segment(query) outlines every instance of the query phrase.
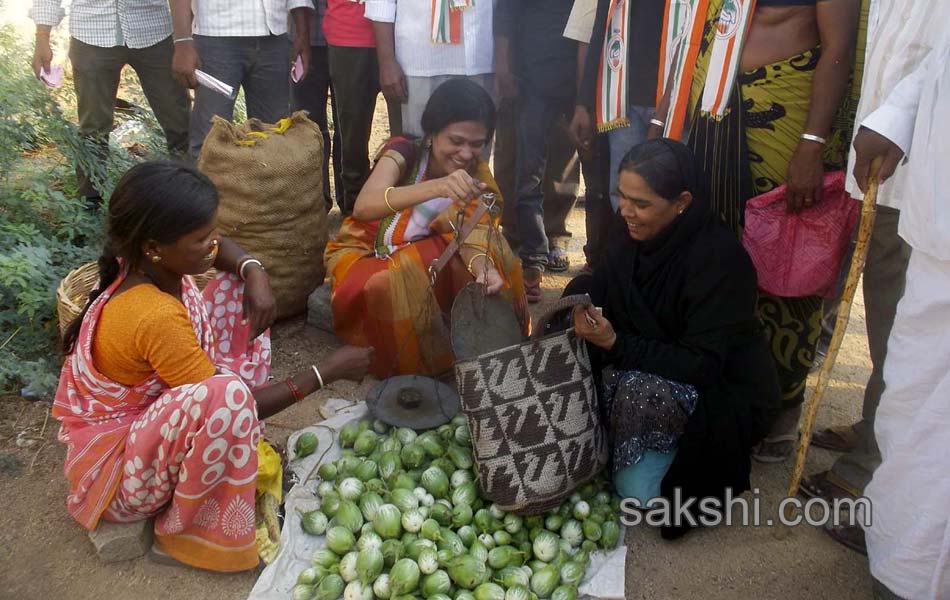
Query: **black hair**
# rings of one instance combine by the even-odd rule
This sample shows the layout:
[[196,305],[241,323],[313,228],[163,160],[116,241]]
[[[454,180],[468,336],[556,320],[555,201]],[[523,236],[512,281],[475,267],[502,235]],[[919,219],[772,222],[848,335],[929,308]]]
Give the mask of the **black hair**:
[[494,103],[487,91],[472,80],[464,78],[454,78],[446,81],[437,87],[428,101],[421,118],[421,126],[426,136],[435,135],[453,123],[471,121],[483,124],[487,132],[487,138],[491,139],[494,133],[496,114]]
[[122,258],[131,269],[142,263],[142,244],[149,240],[170,244],[210,222],[218,206],[217,190],[209,178],[194,168],[183,164],[167,161],[150,161],[133,166],[119,180],[109,200],[106,243],[98,260],[99,274],[99,286],[91,292],[82,313],[67,326],[63,341],[64,352],[68,354],[74,349],[81,323],[93,301],[116,280],[120,269],[118,258]]
[[623,158],[618,169],[619,172],[632,172],[643,178],[646,182],[658,195],[671,202],[675,200],[685,191],[695,194],[696,188],[696,176],[694,155],[688,147],[680,142],[666,138],[660,138],[643,142],[633,147]]

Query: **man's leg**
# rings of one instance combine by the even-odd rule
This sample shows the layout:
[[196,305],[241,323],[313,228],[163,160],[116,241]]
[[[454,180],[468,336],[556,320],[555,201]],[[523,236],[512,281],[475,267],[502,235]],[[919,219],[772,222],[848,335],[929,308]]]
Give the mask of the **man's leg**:
[[173,47],[171,37],[147,48],[127,50],[128,62],[137,73],[144,93],[166,137],[169,153],[174,156],[184,156],[188,150],[188,138],[190,101],[184,88],[172,77],[171,66]]
[[[217,37],[194,35],[194,44],[200,58],[202,71],[233,87],[236,91],[242,85],[248,66],[246,47],[250,40],[234,37]],[[197,158],[204,140],[211,127],[211,120],[214,115],[228,120],[232,120],[235,99],[226,97],[203,86],[198,86],[194,93],[194,104],[189,126],[189,149],[192,159]]]
[[910,246],[898,235],[899,210],[879,205],[871,238],[863,280],[864,297],[869,351],[872,363],[872,371],[865,390],[862,419],[852,427],[859,438],[854,450],[841,456],[832,466],[832,473],[845,482],[855,491],[862,492],[882,459],[874,435],[874,418],[885,387],[883,372],[887,351],[887,343],[893,326],[898,304],[904,293],[907,267],[911,252]]
[[502,196],[504,202],[501,222],[505,238],[513,249],[517,249],[520,244],[520,238],[518,234],[516,203],[516,174],[517,124],[518,120],[517,101],[513,99],[506,99],[500,103],[496,118],[496,125],[494,151],[493,174]]
[[606,136],[595,135],[591,156],[582,163],[586,188],[584,208],[585,212],[586,242],[584,249],[587,265],[591,270],[598,266],[606,250],[610,220],[614,213],[611,209],[610,194],[607,188],[610,179],[609,148]]
[[[572,234],[567,228],[567,219],[576,202],[580,176],[580,162],[575,160],[576,150],[568,134],[567,111],[573,108],[573,99],[567,99],[563,104],[564,115],[556,120],[549,135],[543,187],[544,191],[544,219],[546,235],[549,240],[549,269],[561,271],[568,269],[567,246]],[[573,160],[573,166],[565,171]]]
[[331,46],[329,50],[329,68],[337,101],[336,119],[341,136],[341,180],[343,189],[337,193],[339,207],[344,214],[351,214],[357,197],[370,172],[368,148],[379,88],[378,75],[378,66],[375,49]]
[[[124,64],[124,48],[103,48],[86,44],[71,38],[69,52],[73,73],[74,85],[76,93],[80,135],[91,143],[91,149],[98,158],[104,158],[108,151],[108,137],[113,125],[113,112],[121,71]],[[80,196],[87,199],[87,203],[97,206],[101,199],[101,194],[96,188],[90,174],[84,172],[78,164],[76,168]]]
[[[325,201],[328,210],[332,208],[333,201],[330,192],[330,181],[329,166],[330,156],[340,149],[333,148],[328,125],[327,104],[330,85],[327,50],[326,46],[311,46],[311,59],[309,68],[305,78],[298,82],[291,84],[291,107],[292,111],[304,110],[308,112],[308,117],[317,124],[320,129],[323,140],[323,185]],[[337,185],[337,194],[341,190]],[[336,135],[340,134],[337,128]]]
[[552,126],[560,113],[550,100],[523,91],[519,110],[522,115],[531,115],[531,118],[519,119],[517,135],[517,193],[516,210],[518,218],[518,227],[522,242],[519,253],[523,266],[544,271],[548,261],[548,242],[544,225],[543,182],[549,138]]
[[253,38],[254,53],[251,67],[244,81],[244,88],[247,107],[248,118],[256,118],[266,123],[274,123],[288,116],[290,107],[289,91],[290,84],[289,44],[287,34],[276,36],[272,35]]

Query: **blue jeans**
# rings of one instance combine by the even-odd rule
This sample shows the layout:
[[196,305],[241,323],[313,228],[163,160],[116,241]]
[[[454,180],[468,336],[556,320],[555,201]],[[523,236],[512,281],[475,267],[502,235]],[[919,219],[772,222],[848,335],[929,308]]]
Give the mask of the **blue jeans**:
[[646,140],[647,135],[654,112],[654,107],[631,105],[628,109],[628,115],[630,122],[629,127],[615,129],[608,132],[608,136],[610,159],[610,199],[613,212],[618,210],[619,202],[616,191],[618,182],[618,169],[623,158],[633,147]]
[[518,230],[521,240],[519,255],[524,266],[539,268],[543,271],[548,262],[549,246],[544,224],[544,197],[543,184],[550,136],[559,118],[573,116],[573,98],[553,99],[534,94],[523,89],[518,110],[520,115],[517,125],[516,180],[516,209]]
[[[266,123],[273,123],[289,115],[290,74],[289,45],[287,35],[248,37],[218,37],[194,35],[194,43],[201,62],[201,70],[235,88],[243,87],[244,91],[248,118],[256,118]],[[196,89],[189,129],[189,146],[192,157],[196,158],[211,127],[211,118],[216,115],[228,120],[232,120],[235,100],[201,86]]]

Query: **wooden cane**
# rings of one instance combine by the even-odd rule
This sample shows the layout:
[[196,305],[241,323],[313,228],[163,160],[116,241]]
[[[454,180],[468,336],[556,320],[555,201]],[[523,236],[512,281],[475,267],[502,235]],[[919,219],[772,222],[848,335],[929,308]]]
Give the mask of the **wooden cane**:
[[[801,427],[794,468],[788,487],[787,496],[794,497],[798,492],[806,461],[818,408],[823,394],[828,384],[850,317],[854,295],[866,262],[870,239],[876,216],[876,200],[878,188],[878,175],[881,164],[881,159],[875,159],[870,168],[867,190],[863,197],[859,224],[854,250],[845,284],[841,294],[835,325],[827,353],[816,380],[814,392],[808,402]],[[794,507],[788,502],[783,509],[784,522],[789,522],[794,515]],[[788,527],[780,526],[775,529],[775,536],[782,539],[788,534]]]

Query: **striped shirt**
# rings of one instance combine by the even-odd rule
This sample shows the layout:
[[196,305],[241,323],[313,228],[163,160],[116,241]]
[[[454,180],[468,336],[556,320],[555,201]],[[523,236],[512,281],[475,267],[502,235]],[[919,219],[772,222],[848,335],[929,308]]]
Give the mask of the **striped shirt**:
[[243,37],[277,35],[287,34],[289,11],[298,8],[314,9],[313,0],[193,0],[193,33],[197,35],[220,37]]
[[[86,44],[101,47],[127,46],[135,49],[149,47],[170,36],[172,29],[168,0],[73,0],[71,4],[69,23],[70,36]],[[33,0],[30,16],[36,24],[54,27],[60,23],[65,15],[62,0]]]
[[505,0],[477,0],[472,8],[464,9],[462,19],[462,41],[459,45],[433,44],[430,26],[433,4],[431,0],[365,0],[365,16],[372,21],[394,23],[395,51],[397,61],[407,77],[429,77],[443,75],[462,75],[469,76],[494,72],[493,59],[494,42],[493,35],[493,15],[496,2]]

